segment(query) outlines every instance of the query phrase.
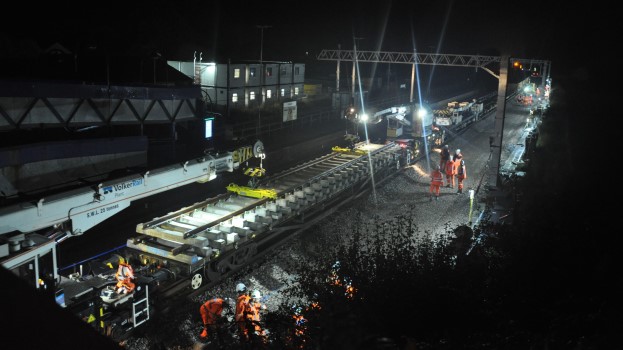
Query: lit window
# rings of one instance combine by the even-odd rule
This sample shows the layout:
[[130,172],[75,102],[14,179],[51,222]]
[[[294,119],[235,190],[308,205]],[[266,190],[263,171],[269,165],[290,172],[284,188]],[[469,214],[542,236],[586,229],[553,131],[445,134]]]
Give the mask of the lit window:
[[240,78],[240,70],[241,69],[237,68],[235,69],[234,70],[234,77],[235,79]]
[[285,96],[285,89],[281,89],[281,95],[282,97]]
[[272,90],[268,89],[266,91],[266,95],[269,100],[272,96]]
[[232,96],[232,102],[234,102],[234,103],[238,101],[238,95],[237,93],[233,93]]
[[249,99],[250,97],[250,100],[255,100],[255,93],[256,92],[252,91],[250,93]]
[[299,87],[295,87],[294,90],[294,94],[297,95],[299,94]]
[[273,67],[266,67],[266,77],[271,77],[273,73],[272,68]]
[[254,67],[250,68],[250,72],[249,70],[250,77],[255,77],[256,72],[256,68],[252,68]]

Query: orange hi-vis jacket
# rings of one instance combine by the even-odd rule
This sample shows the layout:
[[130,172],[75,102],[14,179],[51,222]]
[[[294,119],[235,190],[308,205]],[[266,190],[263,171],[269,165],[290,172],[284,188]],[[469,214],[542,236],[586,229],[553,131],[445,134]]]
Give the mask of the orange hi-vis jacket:
[[454,175],[455,173],[455,166],[454,161],[450,160],[446,161],[445,170],[446,175]]
[[443,185],[443,176],[440,170],[434,169],[431,175],[431,185],[436,185],[440,186]]
[[242,295],[241,295],[237,298],[235,314],[235,321],[239,322],[244,321],[244,316],[245,312],[247,309],[247,305],[249,304],[250,296],[244,294]]
[[130,264],[124,263],[119,263],[119,266],[116,275],[117,281],[121,281],[127,278],[134,278],[134,274],[133,269]]
[[208,327],[216,325],[217,320],[222,314],[224,304],[224,300],[221,298],[214,298],[207,301],[201,305],[200,310],[201,317],[204,325],[204,328],[200,336],[204,338],[208,338]]
[[127,293],[133,292],[135,285],[132,281],[134,274],[133,269],[130,264],[124,263],[120,263],[118,267],[118,271],[117,271],[115,276],[118,281],[116,285],[117,288],[124,288]]
[[241,294],[243,295],[238,296],[236,303],[235,316],[235,320],[238,324],[240,330],[246,337],[248,333],[246,326],[247,319],[245,316],[248,310],[249,301],[251,297],[245,294]]
[[262,303],[255,301],[248,303],[247,304],[246,316],[248,321],[250,321],[254,326],[257,335],[264,335],[260,325],[260,311],[262,308]]
[[460,161],[461,159],[462,161],[463,157],[462,153],[455,153],[453,157],[453,158],[455,165],[458,165]]
[[220,298],[214,298],[209,300],[202,304],[200,308],[200,312],[202,319],[204,325],[214,325],[219,317],[222,315],[224,299]]

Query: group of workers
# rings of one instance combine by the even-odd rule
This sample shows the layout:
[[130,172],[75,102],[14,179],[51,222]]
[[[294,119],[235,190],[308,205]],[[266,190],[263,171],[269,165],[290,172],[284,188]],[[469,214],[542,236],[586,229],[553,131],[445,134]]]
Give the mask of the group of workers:
[[463,194],[464,181],[467,177],[465,163],[460,149],[456,149],[454,155],[452,155],[448,145],[444,145],[440,153],[440,160],[439,164],[434,164],[432,169],[429,199],[431,202],[434,198],[438,200],[440,193],[440,189],[443,185],[445,176],[446,183],[445,187],[454,188],[455,184],[455,178],[456,176],[458,188],[457,194]]
[[134,272],[132,267],[125,259],[121,258],[119,262],[118,268],[115,277],[117,281],[116,288],[116,294],[128,294],[133,292],[136,286],[133,281],[135,277]]
[[[254,290],[250,294],[243,282],[236,285],[237,299],[235,302],[234,320],[237,327],[237,331],[240,339],[243,343],[250,343],[256,341],[266,343],[266,332],[261,326],[261,320],[260,311],[266,310],[266,306],[261,302],[261,294],[259,290]],[[213,298],[208,300],[200,306],[200,313],[203,324],[203,330],[200,335],[201,339],[214,341],[218,345],[223,346],[225,341],[226,328],[223,316],[223,310],[231,307],[233,300],[226,298]]]

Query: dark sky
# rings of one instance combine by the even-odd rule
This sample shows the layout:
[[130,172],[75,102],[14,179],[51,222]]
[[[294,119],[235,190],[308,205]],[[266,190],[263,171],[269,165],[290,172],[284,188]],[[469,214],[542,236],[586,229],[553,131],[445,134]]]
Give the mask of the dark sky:
[[271,25],[264,32],[263,60],[287,61],[314,60],[320,49],[337,49],[338,44],[347,49],[352,49],[354,36],[360,38],[358,46],[363,50],[402,51],[412,52],[414,44],[419,52],[496,55],[507,53],[514,57],[552,60],[555,64],[566,64],[563,58],[580,53],[573,46],[582,46],[578,39],[585,36],[590,10],[587,4],[575,5],[567,1],[526,2],[481,0],[465,1],[431,0],[329,1],[183,1],[114,1],[78,3],[70,2],[16,3],[13,12],[20,21],[2,21],[0,35],[0,55],[13,55],[30,50],[33,39],[42,49],[58,40],[71,50],[93,46],[108,52],[147,54],[156,51],[171,60],[192,60],[195,51],[202,52],[202,60],[259,60],[261,35],[257,25]]
[[31,37],[41,41],[62,40],[70,46],[87,42],[128,49],[157,48],[171,55],[186,54],[192,56],[195,47],[202,47],[208,55],[236,55],[240,59],[258,59],[260,44],[260,31],[255,25],[272,25],[264,33],[264,54],[267,59],[280,59],[284,56],[294,56],[325,48],[336,48],[339,43],[346,48],[352,47],[353,36],[364,38],[359,42],[363,50],[412,51],[414,38],[421,51],[432,51],[441,43],[441,52],[469,54],[493,50],[509,50],[511,54],[546,57],[554,42],[555,31],[547,30],[548,23],[561,23],[571,10],[566,2],[557,2],[566,9],[563,17],[555,5],[534,5],[527,2],[517,5],[499,1],[390,0],[382,1],[309,1],[305,2],[279,1],[161,1],[112,1],[80,6],[73,3],[46,2],[36,6],[23,2],[16,13],[27,14],[28,21],[18,24],[3,20],[2,31],[10,37]]

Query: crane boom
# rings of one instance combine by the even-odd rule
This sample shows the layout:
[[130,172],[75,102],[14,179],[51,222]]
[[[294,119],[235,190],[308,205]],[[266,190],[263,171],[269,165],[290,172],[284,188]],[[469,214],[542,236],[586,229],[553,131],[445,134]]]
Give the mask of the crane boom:
[[215,179],[218,173],[235,170],[244,162],[263,153],[263,146],[259,140],[255,145],[242,147],[233,151],[214,155],[208,154],[202,158],[171,166],[153,170],[140,175],[128,176],[108,182],[103,182],[96,186],[82,188],[39,199],[36,203],[25,202],[6,207],[0,209],[0,235],[17,231],[27,233],[52,227],[57,231],[64,233],[63,238],[79,235],[130,206],[131,202],[195,182],[202,183]]

